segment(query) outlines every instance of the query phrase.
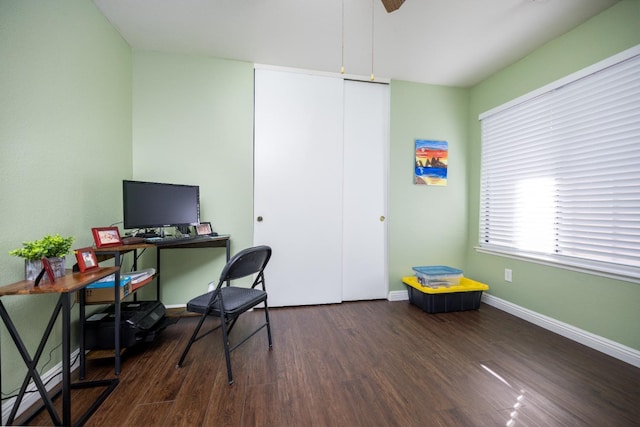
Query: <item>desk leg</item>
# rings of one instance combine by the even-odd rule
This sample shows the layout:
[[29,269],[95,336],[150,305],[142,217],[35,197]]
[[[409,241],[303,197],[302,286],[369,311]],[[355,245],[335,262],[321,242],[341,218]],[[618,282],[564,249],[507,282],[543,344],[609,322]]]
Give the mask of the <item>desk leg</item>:
[[161,300],[160,293],[160,280],[161,276],[160,272],[161,251],[160,247],[156,246],[156,276],[157,300],[159,301]]
[[[132,269],[133,271],[137,271],[138,270],[137,261],[138,258],[137,253],[137,249],[134,249],[133,252],[133,258]],[[134,303],[138,301],[138,293],[136,292],[134,292],[133,299]]]
[[[71,309],[73,292],[61,293],[33,358],[31,358],[25,345],[18,333],[3,304],[0,299],[0,315],[18,350],[27,368],[28,372],[17,396],[7,420],[6,424],[11,425],[14,421],[30,380],[34,383],[51,418],[55,425],[71,426],[71,388],[105,387],[106,388],[85,413],[81,415],[75,425],[82,426],[91,415],[114,389],[118,383],[118,379],[100,380],[74,384],[71,383]],[[60,313],[62,318],[62,391],[62,422],[55,409],[53,403],[37,370],[37,366]]]
[[71,365],[70,358],[71,348],[70,339],[71,321],[70,317],[71,305],[71,297],[72,293],[68,292],[61,295],[62,303],[62,394],[63,416],[63,425],[67,426],[71,426]]
[[33,359],[32,360],[26,348],[4,306],[0,299],[0,315],[20,354],[27,368],[28,372],[21,388],[14,403],[7,421],[8,425],[13,423],[14,420],[27,388],[30,379],[32,379],[42,398],[52,420],[57,425],[61,425],[60,419],[54,408],[52,401],[48,394],[39,374],[37,371],[37,365],[61,308],[60,300],[63,296],[62,294],[52,314],[49,322]]
[[120,289],[120,275],[121,259],[120,254],[118,251],[115,255],[115,265],[119,269],[115,272],[114,309],[115,309],[114,316],[114,356],[115,374],[119,375],[121,371],[121,349],[120,328],[121,324]]
[[86,319],[85,294],[85,289],[82,289],[77,292],[77,296],[79,301],[79,379],[82,380],[85,378],[86,370],[86,362],[85,347],[86,343],[85,338],[86,331],[85,324]]

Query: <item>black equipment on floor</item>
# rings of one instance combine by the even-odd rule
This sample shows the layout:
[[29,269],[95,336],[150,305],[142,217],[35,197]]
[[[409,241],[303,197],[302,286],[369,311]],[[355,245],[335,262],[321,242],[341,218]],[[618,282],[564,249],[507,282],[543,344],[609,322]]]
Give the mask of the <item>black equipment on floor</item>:
[[[120,335],[121,347],[130,347],[141,342],[151,342],[159,332],[167,326],[166,316],[166,310],[163,304],[158,301],[121,302],[121,312]],[[87,318],[85,329],[85,348],[90,350],[114,348],[115,312],[115,306],[112,304],[100,312],[94,314]]]

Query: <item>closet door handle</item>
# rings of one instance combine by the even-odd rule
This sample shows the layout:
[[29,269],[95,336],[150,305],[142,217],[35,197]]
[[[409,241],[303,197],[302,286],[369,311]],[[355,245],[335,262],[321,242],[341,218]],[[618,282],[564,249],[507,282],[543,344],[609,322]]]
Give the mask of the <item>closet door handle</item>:
[[385,217],[384,215],[381,215],[379,219],[381,221],[379,222],[384,222],[386,218]]
[[263,217],[261,216],[259,216],[256,218],[257,222],[261,222],[263,221]]

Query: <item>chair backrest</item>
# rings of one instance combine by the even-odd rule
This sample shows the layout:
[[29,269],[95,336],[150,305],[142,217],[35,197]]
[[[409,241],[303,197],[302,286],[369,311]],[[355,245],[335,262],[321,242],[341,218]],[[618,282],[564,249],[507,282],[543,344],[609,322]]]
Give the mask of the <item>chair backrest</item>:
[[265,245],[245,249],[234,255],[226,264],[221,273],[220,280],[220,284],[225,281],[237,279],[258,273],[260,277],[271,256],[272,251],[270,247]]

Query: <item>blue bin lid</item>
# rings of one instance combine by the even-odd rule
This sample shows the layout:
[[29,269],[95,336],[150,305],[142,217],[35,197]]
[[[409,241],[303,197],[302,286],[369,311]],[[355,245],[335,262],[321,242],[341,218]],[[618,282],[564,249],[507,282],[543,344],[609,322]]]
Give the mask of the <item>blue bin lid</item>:
[[457,269],[446,266],[418,266],[413,268],[413,270],[419,273],[427,275],[439,276],[446,275],[458,275],[463,274],[462,270]]

